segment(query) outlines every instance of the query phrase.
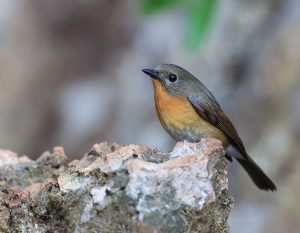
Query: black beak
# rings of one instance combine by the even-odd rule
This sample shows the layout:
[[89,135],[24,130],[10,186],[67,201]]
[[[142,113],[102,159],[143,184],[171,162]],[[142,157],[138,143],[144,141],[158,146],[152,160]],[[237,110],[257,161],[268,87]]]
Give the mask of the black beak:
[[142,69],[142,73],[143,72],[151,77],[151,78],[159,80],[160,79],[156,71],[152,69]]

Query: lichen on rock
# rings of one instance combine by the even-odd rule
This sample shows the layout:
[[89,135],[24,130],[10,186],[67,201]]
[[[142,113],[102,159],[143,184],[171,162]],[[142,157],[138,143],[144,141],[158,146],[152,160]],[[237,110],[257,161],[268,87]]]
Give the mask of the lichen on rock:
[[199,143],[178,142],[171,153],[160,152],[141,145],[132,145],[124,146],[116,144],[110,145],[103,143],[97,144],[81,159],[66,163],[67,159],[62,148],[55,148],[53,153],[46,152],[34,162],[26,157],[19,157],[12,152],[0,151],[0,232],[111,232],[115,233],[154,232],[168,233],[173,232],[228,232],[227,218],[234,202],[228,193],[227,165],[221,143],[213,139],[204,139]]

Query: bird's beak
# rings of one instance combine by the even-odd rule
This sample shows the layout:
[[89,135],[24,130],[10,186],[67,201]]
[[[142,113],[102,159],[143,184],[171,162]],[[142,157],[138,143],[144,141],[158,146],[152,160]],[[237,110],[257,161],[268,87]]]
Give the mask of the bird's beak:
[[157,72],[155,70],[151,69],[142,69],[142,73],[143,72],[148,75],[152,78],[158,80],[160,80],[160,77],[159,77]]

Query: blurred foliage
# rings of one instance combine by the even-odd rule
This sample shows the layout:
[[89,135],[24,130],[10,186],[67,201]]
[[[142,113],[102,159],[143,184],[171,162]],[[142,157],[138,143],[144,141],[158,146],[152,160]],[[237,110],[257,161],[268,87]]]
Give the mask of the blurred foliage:
[[154,14],[161,11],[177,7],[183,8],[187,10],[186,19],[187,17],[187,37],[186,35],[187,47],[190,49],[195,49],[203,44],[208,33],[217,8],[218,0],[156,0],[144,0],[141,6],[141,10],[144,15],[149,15]]
[[144,14],[151,14],[155,13],[164,9],[166,9],[174,7],[178,5],[178,3],[182,2],[182,0],[144,0],[142,4],[141,9]]

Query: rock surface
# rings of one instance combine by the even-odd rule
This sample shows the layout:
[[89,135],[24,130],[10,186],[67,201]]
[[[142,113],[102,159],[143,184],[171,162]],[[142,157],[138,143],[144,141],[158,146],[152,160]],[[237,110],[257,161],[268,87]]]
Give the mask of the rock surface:
[[25,156],[19,157],[14,152],[0,150],[0,232],[111,232],[115,233],[134,232],[146,233],[157,232],[228,232],[227,219],[233,204],[233,199],[228,195],[227,178],[227,163],[223,156],[224,152],[219,141],[212,139],[206,139],[196,144],[184,142],[177,143],[172,153],[165,153],[153,150],[145,146],[133,145],[124,146],[115,144],[111,145],[104,143],[97,144],[80,160],[75,160],[67,165],[67,159],[62,148],[56,147],[53,153],[46,152],[34,162]]

